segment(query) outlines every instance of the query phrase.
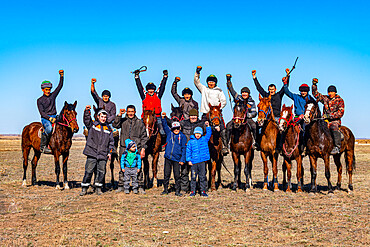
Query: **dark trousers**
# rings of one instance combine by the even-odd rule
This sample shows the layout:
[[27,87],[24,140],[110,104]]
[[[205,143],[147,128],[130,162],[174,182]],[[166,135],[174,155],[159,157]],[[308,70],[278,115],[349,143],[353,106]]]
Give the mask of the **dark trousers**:
[[191,167],[191,191],[195,191],[196,189],[196,180],[198,176],[201,191],[206,191],[207,189],[206,169],[206,163],[204,162],[200,162],[202,163],[193,164]]
[[124,177],[124,188],[125,190],[129,190],[130,185],[130,181],[134,190],[138,188],[137,169],[136,167],[133,168],[125,168]]
[[[137,172],[137,177],[138,187],[143,188],[144,188],[144,181],[143,168],[142,166],[140,170],[138,174]],[[119,174],[118,187],[124,187],[124,181],[125,173],[120,170]]]
[[186,162],[184,165],[180,166],[181,174],[180,182],[180,186],[182,191],[187,192],[189,189],[189,175],[190,167],[188,163]]
[[171,170],[173,169],[174,176],[175,180],[175,188],[176,192],[179,192],[180,190],[180,166],[179,162],[173,161],[166,158],[165,157],[164,170],[164,181],[163,186],[164,184],[164,189],[167,190],[169,185],[169,181],[171,174]]
[[96,173],[95,186],[100,187],[104,186],[103,185],[106,171],[106,160],[99,160],[95,158],[91,157],[88,157],[85,166],[85,172],[83,180],[81,184],[82,187],[87,187],[90,185],[93,174],[95,169],[96,169]]

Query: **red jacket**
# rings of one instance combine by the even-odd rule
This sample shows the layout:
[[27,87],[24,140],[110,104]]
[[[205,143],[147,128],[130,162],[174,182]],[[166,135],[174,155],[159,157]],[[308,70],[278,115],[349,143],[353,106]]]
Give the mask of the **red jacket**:
[[[145,98],[142,102],[142,108],[144,113],[144,110],[155,110],[155,113],[157,117],[161,117],[162,108],[161,107],[161,101],[158,96],[157,93],[155,93],[151,96],[147,93],[146,92]],[[143,118],[143,113],[142,116]]]

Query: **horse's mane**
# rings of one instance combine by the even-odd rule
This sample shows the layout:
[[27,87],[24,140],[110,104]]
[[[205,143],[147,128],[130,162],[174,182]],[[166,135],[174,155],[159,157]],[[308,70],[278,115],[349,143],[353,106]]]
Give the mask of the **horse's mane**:
[[316,116],[315,114],[314,118],[321,118],[322,114],[321,116],[321,111],[317,101],[313,99],[309,99],[306,101],[306,105],[309,104],[314,104],[314,105],[317,109]]

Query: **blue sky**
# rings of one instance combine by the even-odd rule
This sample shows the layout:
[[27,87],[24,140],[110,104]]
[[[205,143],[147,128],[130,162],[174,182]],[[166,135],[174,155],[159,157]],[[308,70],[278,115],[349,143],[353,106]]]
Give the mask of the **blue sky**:
[[[98,79],[96,86],[98,92],[108,88],[112,93],[112,99],[119,109],[134,103],[140,110],[141,104],[133,78],[129,72],[143,65],[148,66],[148,71],[142,74],[143,84],[152,81],[159,84],[163,69],[169,69],[169,78],[162,104],[165,111],[170,112],[170,104],[175,102],[170,93],[170,86],[175,76],[180,76],[179,91],[187,85],[195,91],[194,98],[200,102],[200,95],[192,82],[196,65],[203,65],[202,83],[211,72],[219,78],[219,86],[226,91],[225,73],[232,73],[234,86],[239,91],[244,85],[251,88],[254,99],[259,100],[251,75],[251,70],[256,68],[258,77],[263,87],[275,82],[280,89],[285,67],[291,67],[296,57],[300,56],[297,66],[291,77],[291,90],[297,92],[301,83],[310,83],[313,77],[319,78],[319,90],[325,93],[328,85],[337,84],[338,92],[345,100],[346,108],[343,124],[351,128],[357,137],[370,137],[368,126],[370,119],[369,101],[366,90],[370,81],[370,19],[368,15],[369,3],[364,1],[305,1],[187,1],[183,4],[176,1],[131,1],[64,1],[60,3],[52,1],[13,1],[1,4],[0,17],[0,86],[2,94],[0,101],[2,111],[10,120],[0,122],[0,133],[21,133],[23,126],[33,121],[41,121],[36,105],[37,98],[41,96],[40,83],[45,79],[50,80],[56,85],[58,81],[58,69],[65,69],[65,83],[57,101],[58,112],[65,101],[71,102],[78,101],[78,119],[81,127],[84,106],[94,103],[90,93],[90,81],[93,76]],[[231,117],[230,106],[228,104],[223,113],[228,121]],[[290,105],[292,101],[285,97],[284,102]]]

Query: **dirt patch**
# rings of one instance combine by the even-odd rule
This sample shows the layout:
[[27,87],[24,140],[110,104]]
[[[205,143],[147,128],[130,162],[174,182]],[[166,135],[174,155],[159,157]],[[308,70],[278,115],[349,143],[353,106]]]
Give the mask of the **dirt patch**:
[[[53,157],[43,155],[36,170],[40,186],[21,187],[23,173],[20,139],[0,139],[0,239],[1,246],[49,246],[53,245],[66,246],[106,246],[110,245],[129,246],[283,246],[291,245],[306,246],[369,246],[369,177],[370,146],[362,145],[356,146],[357,169],[354,175],[354,194],[349,194],[344,189],[327,195],[323,161],[319,162],[318,177],[319,193],[313,194],[308,193],[264,192],[259,186],[263,179],[263,171],[259,153],[256,153],[252,171],[253,183],[258,186],[247,193],[241,190],[232,193],[228,188],[221,188],[216,192],[211,192],[209,198],[174,197],[174,192],[167,196],[160,196],[163,187],[149,189],[146,195],[127,195],[113,191],[108,191],[101,196],[91,195],[79,197],[80,185],[84,172],[85,157],[81,154],[85,142],[79,139],[73,143],[68,168],[68,173],[71,189],[66,191],[56,190]],[[310,175],[308,158],[304,158],[304,174],[305,188],[309,188]],[[222,174],[223,186],[232,182],[232,177],[223,169]],[[331,163],[332,184],[336,184],[336,167]],[[159,165],[159,179],[163,178],[163,153]],[[233,171],[232,159],[226,158],[228,170]],[[347,188],[348,179],[344,171],[342,187]],[[282,183],[281,156],[279,162],[279,182]],[[31,171],[30,166],[27,172],[27,184],[30,185]],[[293,169],[293,181],[296,186],[295,163]],[[117,164],[115,170],[117,180],[119,168]],[[106,181],[110,181],[110,176],[108,172]]]

